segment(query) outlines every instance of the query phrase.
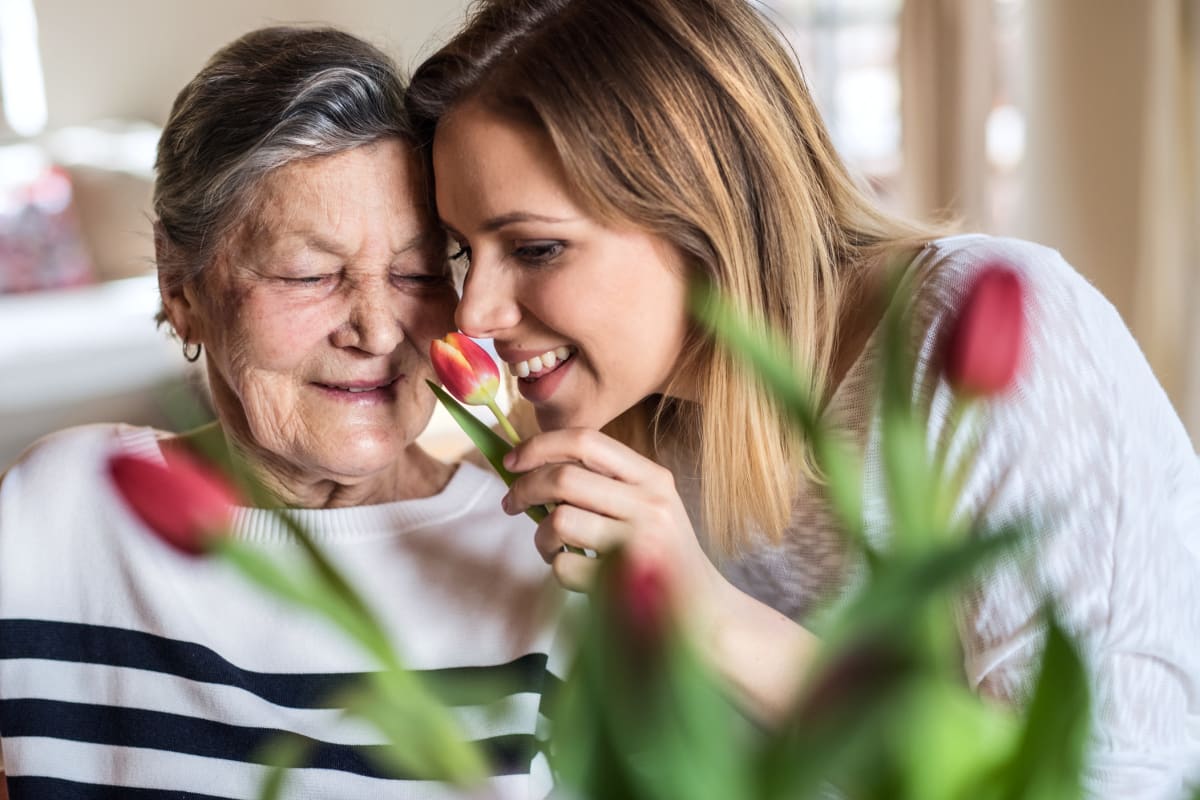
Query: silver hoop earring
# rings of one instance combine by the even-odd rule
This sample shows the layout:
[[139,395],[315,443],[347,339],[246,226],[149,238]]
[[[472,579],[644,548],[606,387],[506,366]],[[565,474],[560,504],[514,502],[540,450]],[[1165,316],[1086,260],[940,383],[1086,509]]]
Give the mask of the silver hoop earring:
[[199,342],[194,344],[195,349],[192,352],[189,348],[193,347],[193,344],[185,341],[182,348],[183,356],[188,363],[195,363],[199,358],[202,351],[202,346]]

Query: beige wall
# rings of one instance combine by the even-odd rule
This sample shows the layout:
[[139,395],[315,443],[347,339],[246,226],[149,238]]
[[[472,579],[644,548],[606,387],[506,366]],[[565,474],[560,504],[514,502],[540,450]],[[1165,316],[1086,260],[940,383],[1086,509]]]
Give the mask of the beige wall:
[[216,48],[252,28],[282,21],[326,22],[349,29],[386,49],[406,70],[415,65],[433,41],[442,41],[462,18],[466,0],[344,0],[205,0],[201,3],[178,0],[35,0],[45,73],[51,128],[112,117],[139,118],[162,124],[175,95]]
[[[1200,4],[1193,0],[1058,0],[1030,3],[1028,128],[1024,235],[1057,248],[1114,303],[1129,326],[1200,448],[1200,359],[1196,305],[1200,292],[1200,167],[1200,122],[1200,91]],[[1190,38],[1186,33],[1188,24],[1197,26]]]

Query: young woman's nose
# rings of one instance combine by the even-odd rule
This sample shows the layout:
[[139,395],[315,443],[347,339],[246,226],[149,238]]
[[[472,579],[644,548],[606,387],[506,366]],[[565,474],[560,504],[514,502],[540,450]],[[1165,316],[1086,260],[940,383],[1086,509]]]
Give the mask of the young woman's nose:
[[471,338],[494,338],[504,331],[516,325],[521,315],[511,275],[503,269],[489,268],[473,263],[466,276],[461,297],[456,310],[455,318],[458,329]]

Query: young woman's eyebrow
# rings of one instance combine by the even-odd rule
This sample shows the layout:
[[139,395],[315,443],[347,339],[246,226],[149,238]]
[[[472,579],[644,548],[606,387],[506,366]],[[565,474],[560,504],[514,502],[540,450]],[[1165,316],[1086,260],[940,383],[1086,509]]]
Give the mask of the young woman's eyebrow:
[[[563,223],[575,221],[575,217],[559,217],[523,211],[514,211],[492,217],[485,220],[480,227],[483,232],[493,233],[509,225],[524,222]],[[461,239],[466,238],[444,220],[438,220],[443,228],[451,235]]]

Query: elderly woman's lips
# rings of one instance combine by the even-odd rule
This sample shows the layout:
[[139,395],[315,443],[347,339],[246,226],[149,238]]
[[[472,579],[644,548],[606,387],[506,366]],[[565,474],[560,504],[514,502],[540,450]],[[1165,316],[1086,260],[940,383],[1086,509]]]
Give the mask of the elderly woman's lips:
[[394,378],[386,379],[382,382],[374,381],[359,381],[328,383],[314,382],[314,385],[326,395],[336,400],[359,403],[389,402],[395,398],[395,386],[405,376],[401,375]]

